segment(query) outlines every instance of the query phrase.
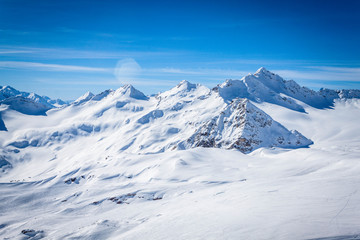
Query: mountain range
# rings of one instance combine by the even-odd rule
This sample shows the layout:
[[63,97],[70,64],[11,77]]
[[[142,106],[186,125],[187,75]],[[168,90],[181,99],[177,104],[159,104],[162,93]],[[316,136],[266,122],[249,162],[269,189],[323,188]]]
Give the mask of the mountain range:
[[[75,139],[79,136],[115,134],[120,137],[122,141],[107,142],[108,148],[117,146],[119,151],[125,151],[147,153],[163,152],[167,150],[184,149],[199,147],[211,147],[231,149],[235,148],[244,153],[248,153],[260,147],[279,147],[292,148],[309,146],[312,142],[295,129],[291,131],[272,119],[269,115],[253,104],[264,102],[278,105],[296,111],[305,112],[303,105],[307,104],[316,108],[327,108],[332,107],[335,99],[360,98],[360,90],[335,90],[323,89],[316,91],[300,86],[292,80],[288,81],[262,67],[254,74],[250,74],[239,80],[229,80],[211,89],[204,86],[183,81],[168,91],[149,97],[130,85],[126,85],[116,90],[107,90],[95,95],[89,91],[73,102],[67,103],[59,99],[55,100],[32,93],[21,92],[8,86],[0,88],[0,104],[5,109],[11,109],[27,115],[48,115],[46,121],[55,123],[45,128],[39,128],[20,134],[16,134],[17,139],[12,138],[3,144],[19,148],[43,146]],[[2,119],[0,123],[1,130],[8,130]],[[8,110],[3,110],[3,115]]]
[[209,237],[215,239],[325,239],[347,239],[342,237],[354,237],[360,230],[358,226],[360,193],[358,189],[360,164],[359,129],[357,122],[360,117],[360,90],[338,90],[322,89],[316,91],[298,85],[295,81],[285,79],[261,67],[256,73],[247,75],[239,80],[230,80],[211,88],[184,80],[169,90],[155,95],[147,96],[129,84],[114,90],[106,90],[98,94],[88,92],[74,101],[67,102],[20,91],[8,86],[0,88],[0,238],[9,239],[136,239],[146,237],[152,239],[203,239]]

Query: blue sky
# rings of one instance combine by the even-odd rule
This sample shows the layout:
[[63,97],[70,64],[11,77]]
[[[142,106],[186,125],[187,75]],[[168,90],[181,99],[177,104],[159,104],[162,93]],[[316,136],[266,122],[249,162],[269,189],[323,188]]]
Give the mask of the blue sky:
[[155,93],[169,89],[183,79],[212,87],[228,78],[237,79],[263,66],[287,79],[293,79],[302,85],[315,89],[322,87],[335,88],[360,88],[360,1],[306,1],[106,1],[100,1],[0,0],[0,85],[9,85],[24,91],[31,91],[54,98],[74,99],[89,90],[95,93],[111,88],[115,89],[126,83],[130,83],[147,94]]

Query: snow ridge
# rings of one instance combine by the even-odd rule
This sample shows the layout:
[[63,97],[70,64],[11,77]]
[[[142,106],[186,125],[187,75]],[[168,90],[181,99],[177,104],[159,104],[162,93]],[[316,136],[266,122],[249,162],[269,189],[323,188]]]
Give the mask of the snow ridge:
[[46,115],[46,111],[50,109],[65,105],[66,103],[59,99],[53,100],[46,96],[40,96],[34,93],[22,92],[15,89],[9,86],[2,86],[0,90],[0,105],[8,105],[9,108],[20,112],[24,114],[33,115]]
[[237,149],[244,153],[248,153],[260,147],[286,147],[290,148],[303,147],[310,145],[312,141],[306,138],[298,132],[296,131],[291,132],[274,120],[264,112],[255,106],[246,99],[235,99],[221,111],[220,115],[216,116],[201,126],[191,138],[189,138],[185,144],[188,147],[211,147],[231,149]]
[[253,74],[249,74],[240,80],[228,80],[214,88],[213,91],[217,92],[224,100],[229,101],[237,97],[249,99],[256,102],[267,102],[279,105],[300,112],[305,112],[304,107],[297,103],[293,99],[299,100],[313,107],[321,109],[333,106],[334,100],[337,99],[360,98],[360,90],[340,90],[320,89],[320,91],[315,91],[306,87],[302,87],[292,80],[285,80],[278,75],[273,73],[262,67]]

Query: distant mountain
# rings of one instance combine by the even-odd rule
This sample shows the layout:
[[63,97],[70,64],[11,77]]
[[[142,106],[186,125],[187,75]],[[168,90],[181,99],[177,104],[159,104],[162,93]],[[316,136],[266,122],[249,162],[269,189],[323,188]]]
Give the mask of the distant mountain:
[[[46,96],[40,96],[34,93],[22,92],[15,89],[9,86],[0,87],[0,106],[7,108],[29,115],[46,115],[46,112],[50,109],[55,108],[66,105],[66,102],[59,99],[53,100]],[[4,122],[1,117],[1,110],[0,113],[0,131],[6,131],[7,129]]]
[[278,75],[271,72],[262,67],[254,74],[250,74],[244,77],[240,80],[228,80],[214,88],[213,91],[218,92],[220,96],[229,101],[237,97],[246,98],[256,102],[267,102],[279,105],[297,111],[303,112],[305,111],[303,107],[294,101],[294,99],[299,100],[315,108],[327,108],[333,105],[334,99],[355,98],[360,98],[360,90],[338,90],[322,89],[319,91],[312,90],[306,87],[302,87],[292,80],[285,80]]
[[39,102],[37,102],[30,98],[19,96],[12,96],[1,101],[0,104],[3,105],[8,105],[10,109],[11,109],[15,110],[24,114],[33,115],[46,115],[46,111],[47,111],[52,108],[49,103],[44,104]]
[[15,89],[9,86],[0,87],[0,105],[8,105],[10,109],[18,111],[24,114],[33,115],[45,115],[48,110],[52,108],[58,107],[66,104],[65,102],[59,99],[53,100],[48,97],[44,96],[40,96],[34,93],[22,92]]

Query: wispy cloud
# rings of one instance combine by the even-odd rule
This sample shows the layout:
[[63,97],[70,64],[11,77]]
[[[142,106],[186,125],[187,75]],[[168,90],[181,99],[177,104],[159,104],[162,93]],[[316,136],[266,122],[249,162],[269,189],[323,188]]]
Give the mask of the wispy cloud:
[[84,72],[109,72],[110,70],[106,68],[89,67],[85,66],[65,65],[55,64],[51,64],[35,62],[10,61],[0,61],[0,68],[7,69],[20,69],[31,70],[46,71],[50,71],[71,72],[79,72],[77,71]]
[[[78,78],[70,80],[66,79],[67,80],[60,79],[62,80],[55,80],[51,78],[38,78],[34,80],[40,83],[44,83],[54,85],[78,85],[101,86],[112,86],[116,87],[116,86],[120,87],[122,85],[118,80],[109,78],[85,79],[78,79]],[[159,80],[151,78],[138,78],[134,80],[132,80],[131,84],[138,86],[163,86],[170,87],[174,86],[179,82],[177,82],[173,80],[169,80],[165,79]]]
[[33,51],[25,50],[6,50],[0,49],[0,54],[5,55],[21,54],[27,53],[25,54],[33,53]]
[[115,79],[107,78],[87,79],[89,78],[84,79],[81,79],[77,78],[69,80],[68,77],[66,80],[62,79],[58,79],[54,80],[53,78],[36,78],[35,81],[39,83],[43,83],[53,85],[84,85],[103,86],[110,86],[119,85],[119,82]]
[[307,68],[309,68],[316,69],[324,71],[335,72],[349,73],[360,74],[360,68],[341,67],[325,66],[311,66]]
[[164,67],[166,68],[161,68],[147,69],[148,72],[161,73],[178,74],[190,74],[195,75],[199,74],[199,71],[187,70],[177,68],[169,67]]
[[297,79],[308,80],[320,80],[325,82],[332,81],[341,81],[356,82],[360,82],[360,68],[351,68],[339,67],[317,66],[311,66],[313,67],[308,67],[303,70],[283,70],[285,69],[274,70],[272,71],[285,78],[297,80]]
[[16,53],[20,57],[33,57],[47,59],[110,59],[139,58],[169,57],[185,55],[190,53],[183,51],[178,51],[174,50],[168,51],[152,51],[130,50],[105,51],[89,50],[82,50],[67,48],[43,48],[20,46],[0,46],[0,51],[4,56],[8,55],[11,56]]
[[114,73],[115,76],[119,81],[128,83],[135,80],[140,77],[156,77],[174,76],[182,79],[187,78],[194,78],[195,81],[198,78],[217,78],[221,79],[228,78],[240,78],[249,72],[243,71],[229,69],[209,68],[186,69],[169,67],[161,68],[142,68],[133,58],[124,58],[126,59],[119,60],[116,66],[107,68],[73,65],[58,64],[34,62],[16,61],[0,61],[0,68],[5,69],[14,69],[38,71],[68,72],[93,72]]
[[231,69],[227,69],[213,68],[215,69],[207,68],[200,68],[190,69],[184,68],[186,69],[176,68],[167,67],[165,68],[161,68],[143,69],[143,72],[150,74],[154,73],[155,74],[165,74],[172,75],[187,76],[202,77],[200,76],[206,77],[204,76],[211,77],[234,78],[240,78],[248,73],[247,71],[243,71]]

